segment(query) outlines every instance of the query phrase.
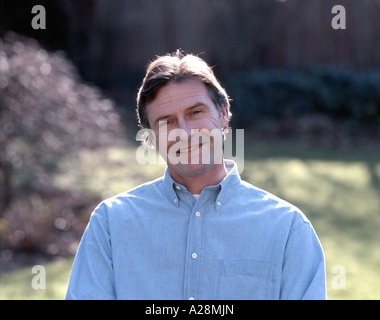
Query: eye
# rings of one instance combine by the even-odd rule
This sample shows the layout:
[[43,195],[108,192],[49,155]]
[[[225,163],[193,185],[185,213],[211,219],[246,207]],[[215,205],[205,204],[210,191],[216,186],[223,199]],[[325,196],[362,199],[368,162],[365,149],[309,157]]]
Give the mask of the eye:
[[160,120],[159,123],[159,128],[161,128],[171,125],[173,122],[173,120],[168,119],[166,120]]
[[197,109],[195,110],[193,110],[191,114],[194,115],[200,114],[202,111],[203,110]]

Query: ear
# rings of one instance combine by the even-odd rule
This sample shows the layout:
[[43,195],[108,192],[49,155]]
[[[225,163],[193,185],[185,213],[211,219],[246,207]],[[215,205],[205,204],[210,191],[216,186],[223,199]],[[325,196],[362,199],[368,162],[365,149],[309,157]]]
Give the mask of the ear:
[[228,127],[229,121],[229,113],[226,106],[223,106],[220,111],[221,113],[221,127],[224,128]]

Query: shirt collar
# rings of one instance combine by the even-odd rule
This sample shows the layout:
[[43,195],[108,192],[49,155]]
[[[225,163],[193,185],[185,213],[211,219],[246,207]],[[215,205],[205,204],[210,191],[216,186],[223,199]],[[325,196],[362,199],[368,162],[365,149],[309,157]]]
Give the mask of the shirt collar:
[[[205,189],[218,189],[218,194],[215,201],[215,204],[217,208],[221,207],[236,191],[236,187],[241,184],[241,179],[238,171],[237,164],[233,160],[225,159],[225,163],[228,173],[220,183],[216,185],[212,186],[205,187]],[[178,197],[177,192],[186,190],[186,187],[175,182],[172,178],[167,167],[166,166],[165,173],[163,179],[163,184],[165,194],[170,202],[175,206],[179,206],[179,201]]]
[[238,187],[241,183],[241,179],[238,170],[236,162],[228,159],[225,159],[226,168],[228,172],[224,179],[219,183],[220,187],[220,190],[216,198],[216,204],[218,208],[222,206],[228,201],[230,197],[238,191]]

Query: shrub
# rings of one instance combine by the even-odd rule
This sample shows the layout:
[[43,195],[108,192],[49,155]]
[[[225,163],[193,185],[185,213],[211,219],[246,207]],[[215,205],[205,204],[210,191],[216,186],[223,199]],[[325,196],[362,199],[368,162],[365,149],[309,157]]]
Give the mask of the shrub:
[[350,68],[336,67],[316,67],[307,69],[282,69],[273,70],[257,69],[244,72],[235,75],[225,81],[226,88],[233,101],[232,109],[233,115],[233,126],[245,126],[260,122],[264,119],[269,119],[277,121],[287,118],[299,118],[309,114],[318,114],[326,115],[335,120],[353,127],[360,128],[374,127],[380,125],[380,69],[366,70],[355,70]]

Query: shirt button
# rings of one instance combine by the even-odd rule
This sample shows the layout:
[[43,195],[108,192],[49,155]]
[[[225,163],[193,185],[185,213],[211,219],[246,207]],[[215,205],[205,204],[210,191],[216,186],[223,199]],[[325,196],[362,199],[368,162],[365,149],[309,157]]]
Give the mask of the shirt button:
[[200,217],[201,213],[198,211],[196,211],[195,214],[196,217]]
[[176,197],[174,200],[174,203],[177,203],[178,201]]
[[176,185],[176,187],[174,187],[178,190],[181,190],[180,186]]
[[195,300],[195,298],[191,296],[190,298],[189,296],[189,300]]
[[191,257],[194,259],[198,258],[197,257],[197,253],[192,253]]
[[221,206],[221,202],[219,200],[217,203],[217,206]]

